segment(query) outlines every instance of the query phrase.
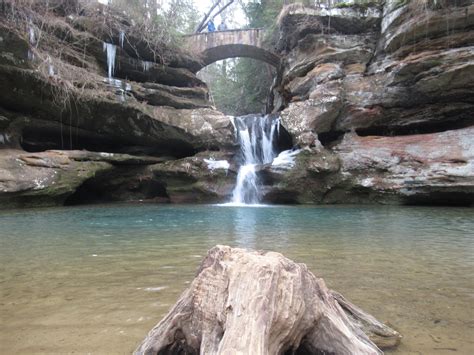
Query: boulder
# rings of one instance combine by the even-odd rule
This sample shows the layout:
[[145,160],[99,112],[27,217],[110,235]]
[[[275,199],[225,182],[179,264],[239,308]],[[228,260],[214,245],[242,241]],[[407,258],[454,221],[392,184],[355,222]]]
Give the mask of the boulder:
[[[237,173],[235,165],[230,163],[233,154],[224,152],[210,152],[204,151],[192,157],[156,164],[149,167],[154,179],[163,186],[167,197],[171,203],[221,203],[229,201],[235,182]],[[227,162],[229,166],[223,166],[227,164],[213,164],[216,162]]]
[[230,149],[235,148],[236,144],[233,125],[231,117],[225,115],[218,111],[208,108],[188,110],[184,109],[180,110],[168,107],[155,107],[153,110],[154,117],[158,117],[161,122],[181,129],[186,133],[194,137],[195,145],[199,150],[209,149],[213,150],[229,148]]
[[[412,203],[470,205],[474,203],[474,142],[472,138],[474,131],[474,126],[469,128],[430,134],[389,137],[359,137],[355,135],[346,135],[342,143],[336,146],[335,151],[341,162],[341,179],[340,186],[346,185],[347,195],[359,196],[359,200],[363,200],[365,195],[368,201]],[[334,202],[333,195],[340,199],[338,188],[334,188],[336,192],[329,192],[325,197],[327,202]]]
[[295,139],[296,143],[300,144],[300,135],[306,132],[312,132],[321,133],[331,131],[336,120],[343,106],[343,93],[341,84],[337,81],[332,81],[324,85],[318,85],[310,94],[308,99],[300,102],[290,103],[286,109],[281,112],[282,124]]
[[319,145],[313,148],[306,148],[300,151],[294,158],[294,165],[285,167],[270,165],[266,166],[259,174],[263,183],[263,194],[262,201],[269,203],[281,203],[318,204],[326,202],[324,199],[327,192],[337,185],[340,180],[339,172],[340,170],[340,162],[337,155]]

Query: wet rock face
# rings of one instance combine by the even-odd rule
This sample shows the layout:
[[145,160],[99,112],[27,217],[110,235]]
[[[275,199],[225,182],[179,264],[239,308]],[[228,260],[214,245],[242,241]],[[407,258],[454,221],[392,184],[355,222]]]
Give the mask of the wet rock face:
[[[287,186],[291,187],[296,201],[337,203],[344,202],[431,203],[472,204],[472,147],[466,143],[466,137],[472,133],[474,97],[474,56],[473,37],[474,5],[470,1],[427,2],[426,6],[417,6],[417,2],[409,2],[405,5],[388,1],[379,11],[371,12],[374,26],[354,26],[354,12],[336,15],[337,20],[329,22],[326,17],[327,11],[301,8],[284,11],[279,20],[280,40],[277,45],[284,57],[284,65],[281,82],[274,87],[275,109],[282,109],[282,123],[301,147],[309,146],[305,137],[316,136],[329,148],[323,155],[332,154],[340,163],[340,168],[330,172],[330,178],[323,174],[313,178],[309,172],[311,163],[321,151],[314,148],[308,150],[297,162],[298,173],[292,171],[272,175],[276,180],[276,188],[268,187],[269,195],[278,197],[279,188],[285,200]],[[292,187],[306,179],[311,181],[311,187],[301,190]],[[448,155],[439,160],[425,158],[446,150],[450,146]],[[359,13],[361,24],[368,19]],[[345,133],[343,142],[337,141]]]

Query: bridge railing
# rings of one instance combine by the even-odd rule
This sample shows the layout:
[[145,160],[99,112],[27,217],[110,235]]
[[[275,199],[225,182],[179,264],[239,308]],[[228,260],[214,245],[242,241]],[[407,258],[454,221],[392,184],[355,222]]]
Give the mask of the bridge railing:
[[250,29],[231,29],[222,31],[204,32],[185,36],[186,46],[190,49],[196,52],[203,52],[207,49],[219,46],[228,45],[238,45],[238,44],[258,47],[262,47],[262,43],[264,28],[252,28]]
[[266,30],[262,27],[258,27],[260,28],[247,28],[235,29],[217,30],[210,32],[202,32],[190,34],[186,34],[182,36],[184,37],[192,37],[201,35],[205,35],[221,33],[232,32],[237,32],[256,31],[264,31]]

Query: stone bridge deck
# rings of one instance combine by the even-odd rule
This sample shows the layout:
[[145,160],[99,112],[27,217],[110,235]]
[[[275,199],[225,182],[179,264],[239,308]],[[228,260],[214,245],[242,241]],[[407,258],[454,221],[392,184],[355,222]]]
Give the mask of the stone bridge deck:
[[201,57],[203,63],[203,67],[220,60],[237,57],[247,57],[263,61],[274,66],[278,66],[280,62],[280,58],[275,54],[263,47],[263,43],[264,30],[259,27],[254,29],[245,29],[207,32],[186,36],[186,45],[189,50]]

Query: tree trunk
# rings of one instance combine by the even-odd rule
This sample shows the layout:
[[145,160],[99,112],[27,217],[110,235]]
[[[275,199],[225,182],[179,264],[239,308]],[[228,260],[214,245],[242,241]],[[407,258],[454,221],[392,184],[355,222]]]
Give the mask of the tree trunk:
[[[210,250],[202,263],[195,279],[168,314],[148,335],[137,349],[135,354],[250,354],[254,355],[275,354],[383,354],[373,341],[380,345],[398,345],[400,335],[348,302],[339,294],[327,288],[323,279],[315,277],[304,264],[297,264],[276,252],[258,252],[224,246],[216,246]],[[363,331],[368,330],[369,337]]]

